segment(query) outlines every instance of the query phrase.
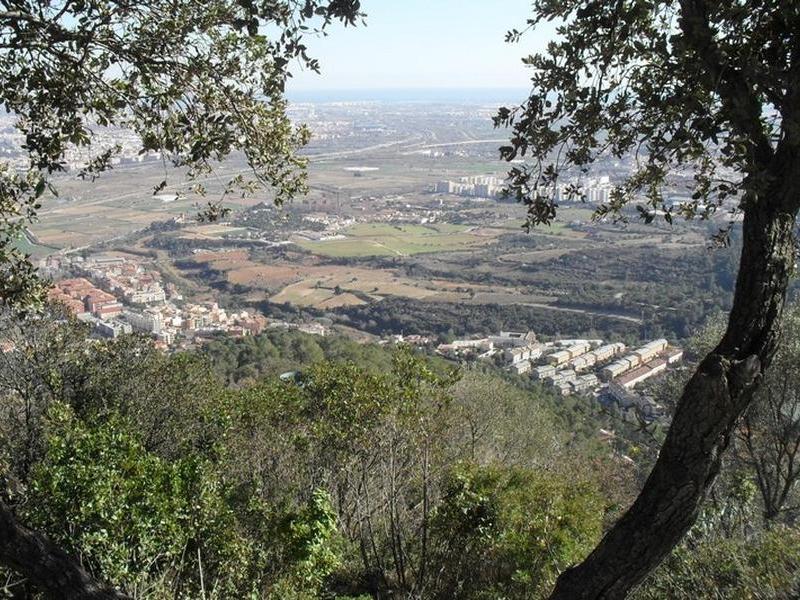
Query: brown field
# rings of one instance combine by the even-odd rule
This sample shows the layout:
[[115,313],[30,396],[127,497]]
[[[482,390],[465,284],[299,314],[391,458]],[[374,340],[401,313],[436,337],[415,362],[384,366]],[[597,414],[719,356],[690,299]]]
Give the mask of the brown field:
[[317,308],[328,309],[344,306],[348,306],[361,305],[366,303],[365,301],[352,294],[344,293],[339,295],[335,295],[321,302],[316,305]]
[[[282,286],[298,280],[303,276],[300,268],[287,265],[276,266],[268,265],[256,265],[249,263],[253,266],[247,266],[235,267],[227,272],[227,279],[230,283],[242,285],[260,289],[269,289],[278,286]],[[220,263],[214,262],[215,267],[219,269]]]
[[[319,308],[331,308],[335,306],[363,304],[365,297],[378,301],[388,296],[395,296],[436,301],[463,301],[481,297],[491,298],[492,302],[514,302],[534,300],[540,301],[548,299],[540,296],[521,296],[520,291],[512,288],[498,290],[494,287],[468,284],[461,284],[440,280],[414,279],[399,275],[391,270],[333,266],[304,267],[297,273],[301,280],[286,286],[269,299],[276,303],[289,303],[301,306],[313,306]],[[344,293],[334,296],[334,290],[338,286]]]
[[502,255],[498,257],[498,260],[509,263],[520,263],[529,264],[544,263],[575,251],[575,248],[559,248],[553,249],[538,250]]
[[193,255],[194,262],[199,263],[206,263],[210,264],[215,268],[219,268],[223,270],[232,269],[249,263],[249,254],[247,250],[234,250],[223,252],[204,252]]
[[[199,264],[205,264],[216,271],[224,272],[227,281],[233,284],[246,286],[254,290],[275,290],[299,281],[316,273],[313,266],[316,261],[308,261],[295,263],[265,264],[258,263],[251,260],[248,250],[234,250],[225,252],[219,251],[209,251],[196,254],[192,256],[192,262]],[[328,273],[328,269],[322,271]]]
[[454,282],[440,279],[418,279],[400,274],[393,270],[354,266],[321,265],[317,259],[305,257],[305,262],[279,262],[275,264],[263,264],[252,261],[246,249],[226,252],[204,252],[192,256],[193,262],[206,264],[215,270],[223,273],[228,282],[248,287],[251,291],[248,298],[259,301],[265,292],[271,302],[313,307],[323,309],[364,304],[369,301],[379,301],[388,296],[395,296],[432,301],[514,303],[549,303],[553,298],[510,287],[506,288]]

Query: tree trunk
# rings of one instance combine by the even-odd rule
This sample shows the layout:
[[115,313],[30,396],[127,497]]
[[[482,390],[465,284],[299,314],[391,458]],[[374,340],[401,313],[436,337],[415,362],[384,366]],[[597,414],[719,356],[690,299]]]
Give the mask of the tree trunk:
[[25,527],[19,523],[7,505],[0,500],[0,563],[27,578],[29,582],[41,591],[52,597],[74,600],[124,600],[126,596],[94,580],[85,570],[75,558],[71,557],[44,536]]
[[677,544],[695,521],[704,498],[719,472],[722,454],[727,447],[735,425],[750,403],[755,386],[775,353],[789,276],[794,266],[794,228],[798,193],[792,187],[791,170],[782,170],[788,177],[775,179],[768,193],[747,205],[743,227],[743,247],[733,304],[726,333],[718,345],[702,362],[684,389],[671,426],[657,461],[641,493],[632,506],[611,529],[584,562],[562,573],[551,596],[551,600],[607,600],[623,598],[648,575]]

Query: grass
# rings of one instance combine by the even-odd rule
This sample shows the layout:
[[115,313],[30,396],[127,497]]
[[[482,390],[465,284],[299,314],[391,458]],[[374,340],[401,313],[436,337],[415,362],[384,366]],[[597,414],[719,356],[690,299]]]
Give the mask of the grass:
[[54,248],[48,246],[32,244],[25,235],[20,235],[13,243],[14,247],[21,252],[34,258],[44,256],[52,252]]
[[13,245],[16,249],[25,254],[33,254],[37,248],[37,247],[30,243],[25,236],[20,235],[13,243]]
[[301,306],[312,306],[323,309],[328,309],[340,306],[350,306],[364,304],[364,300],[349,292],[336,294],[334,289],[312,286],[309,281],[305,281],[285,287],[279,294],[270,297],[270,301],[277,303],[289,303]]
[[333,257],[396,256],[403,256],[426,253],[458,251],[486,244],[486,238],[469,233],[467,226],[449,224],[413,225],[394,225],[386,223],[361,223],[352,226],[343,232],[347,239],[319,241],[306,241],[298,242],[299,246],[315,254]]

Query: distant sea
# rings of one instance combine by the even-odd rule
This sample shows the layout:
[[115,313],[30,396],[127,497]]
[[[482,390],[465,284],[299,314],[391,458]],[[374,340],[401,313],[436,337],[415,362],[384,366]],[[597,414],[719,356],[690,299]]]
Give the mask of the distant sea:
[[394,88],[392,89],[354,89],[332,90],[288,90],[287,96],[290,102],[303,103],[369,102],[404,103],[489,104],[505,104],[520,103],[527,97],[529,90],[506,88]]

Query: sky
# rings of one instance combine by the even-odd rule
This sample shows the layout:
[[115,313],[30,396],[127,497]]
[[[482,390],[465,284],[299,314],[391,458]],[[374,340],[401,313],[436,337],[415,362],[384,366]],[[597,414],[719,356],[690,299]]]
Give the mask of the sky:
[[367,15],[367,24],[356,28],[339,26],[332,27],[327,38],[310,38],[306,40],[312,55],[320,60],[322,75],[296,70],[288,88],[290,95],[293,91],[412,88],[527,88],[529,76],[521,62],[522,57],[543,48],[552,33],[552,28],[544,26],[514,45],[504,42],[505,33],[512,28],[522,29],[531,13],[529,0],[362,0],[362,6]]

